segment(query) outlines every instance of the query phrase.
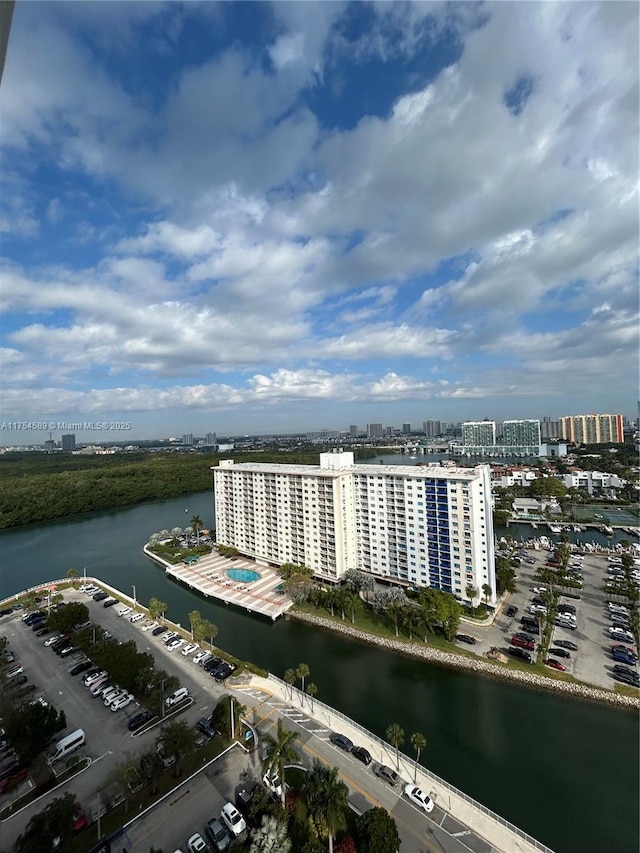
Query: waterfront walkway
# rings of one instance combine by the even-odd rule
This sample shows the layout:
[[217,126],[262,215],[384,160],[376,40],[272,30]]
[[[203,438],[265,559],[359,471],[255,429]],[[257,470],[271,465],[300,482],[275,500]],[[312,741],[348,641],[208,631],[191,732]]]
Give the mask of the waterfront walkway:
[[[331,732],[340,732],[370,752],[374,761],[387,765],[398,772],[402,780],[394,791],[400,796],[405,784],[414,782],[430,796],[435,805],[433,812],[425,818],[427,822],[425,837],[434,835],[434,830],[438,829],[440,837],[450,837],[451,844],[439,842],[439,846],[445,851],[459,849],[458,844],[472,853],[532,853],[536,851],[552,852],[549,848],[529,835],[420,765],[416,769],[414,760],[400,752],[396,764],[396,750],[389,744],[338,711],[305,694],[272,675],[267,678],[247,674],[226,683],[247,699],[252,708],[254,723],[273,712],[287,719],[292,726],[328,743]],[[349,760],[335,747],[335,764],[340,765]],[[346,769],[342,774],[349,781]]]
[[[204,595],[275,620],[291,607],[293,601],[282,592],[282,581],[279,575],[274,569],[240,558],[224,558],[215,551],[188,565],[182,563],[175,565],[168,562],[152,552],[145,546],[144,551],[147,556],[164,567],[167,575]],[[254,580],[243,579],[243,573],[251,573],[259,576]]]

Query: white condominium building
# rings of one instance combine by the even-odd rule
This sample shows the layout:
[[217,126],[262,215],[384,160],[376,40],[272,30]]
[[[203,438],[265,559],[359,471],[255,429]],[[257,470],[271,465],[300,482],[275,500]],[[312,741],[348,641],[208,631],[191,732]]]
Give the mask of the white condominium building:
[[436,587],[466,599],[466,586],[472,584],[481,596],[484,583],[493,589],[488,601],[495,602],[494,546],[489,465],[481,465],[471,468],[354,464],[353,452],[321,453],[319,466],[222,461],[213,469],[217,543],[237,548],[240,552],[263,562],[278,565],[287,562],[306,564],[318,578],[336,582],[352,567],[384,579],[421,587]]

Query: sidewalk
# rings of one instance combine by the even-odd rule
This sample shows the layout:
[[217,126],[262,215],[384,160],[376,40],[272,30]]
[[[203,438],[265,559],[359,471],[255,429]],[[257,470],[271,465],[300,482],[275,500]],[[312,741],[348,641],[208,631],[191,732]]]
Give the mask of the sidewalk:
[[[532,853],[537,850],[552,853],[550,849],[418,764],[416,782],[447,815],[454,825],[462,823],[461,831],[455,832],[456,839],[465,844],[464,835],[470,833],[478,837],[476,841],[483,841],[486,848],[499,853]],[[238,690],[249,689],[260,692],[275,700],[304,710],[304,714],[320,726],[330,731],[340,731],[354,742],[368,749],[374,760],[385,764],[398,771],[403,783],[413,783],[415,762],[409,757],[399,752],[399,768],[396,764],[396,752],[393,747],[339,712],[314,699],[313,710],[309,696],[272,675],[267,678],[252,675],[242,677],[228,684]],[[475,849],[473,843],[468,843],[469,850]]]

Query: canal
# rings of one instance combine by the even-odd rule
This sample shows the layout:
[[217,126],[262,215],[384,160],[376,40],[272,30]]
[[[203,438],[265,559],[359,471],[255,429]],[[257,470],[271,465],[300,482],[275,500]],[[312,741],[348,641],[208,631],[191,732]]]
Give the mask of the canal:
[[206,526],[212,523],[211,495],[205,493],[0,533],[0,598],[51,578],[63,577],[70,567],[98,576],[129,594],[134,583],[138,599],[146,603],[153,594],[168,603],[168,616],[186,625],[188,611],[198,609],[219,626],[218,644],[244,659],[250,659],[278,675],[304,661],[309,665],[319,697],[383,737],[389,722],[399,722],[406,734],[405,752],[410,753],[409,736],[419,730],[428,739],[423,764],[560,853],[606,850],[633,853],[638,850],[639,800],[637,715],[525,689],[518,686],[439,668],[351,641],[294,621],[270,622],[206,600],[167,580],[162,570],[142,555],[141,548],[153,531],[187,525],[192,516],[199,513]]

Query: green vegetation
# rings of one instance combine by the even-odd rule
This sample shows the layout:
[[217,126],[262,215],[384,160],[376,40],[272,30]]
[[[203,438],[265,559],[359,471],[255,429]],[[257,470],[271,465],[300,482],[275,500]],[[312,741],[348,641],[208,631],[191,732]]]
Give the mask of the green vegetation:
[[73,794],[67,793],[60,797],[55,799],[40,812],[34,815],[27,825],[24,833],[18,837],[15,847],[16,853],[40,853],[44,850],[55,850],[64,853],[73,849],[73,831],[75,798]]

